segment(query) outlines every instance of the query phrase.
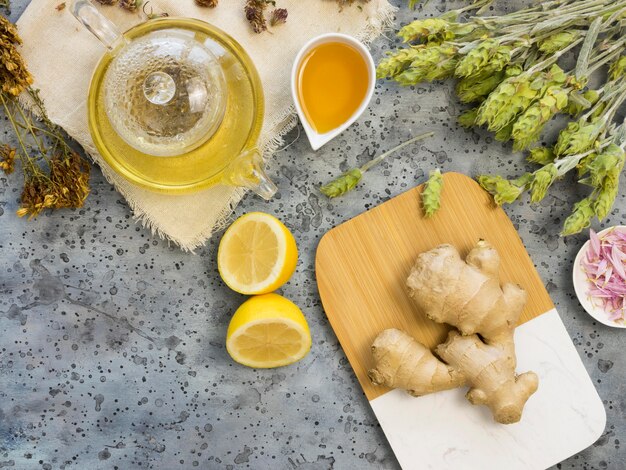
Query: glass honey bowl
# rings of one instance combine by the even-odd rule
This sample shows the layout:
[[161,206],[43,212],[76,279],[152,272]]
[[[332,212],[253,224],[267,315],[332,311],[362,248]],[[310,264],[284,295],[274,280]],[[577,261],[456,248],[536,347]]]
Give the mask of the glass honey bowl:
[[131,182],[149,190],[173,194],[187,194],[218,184],[249,188],[267,200],[275,194],[276,188],[263,170],[263,160],[257,148],[257,141],[263,124],[264,104],[261,82],[251,59],[234,39],[214,26],[196,19],[167,17],[149,20],[121,33],[89,0],[75,0],[71,7],[72,13],[107,47],[93,74],[88,94],[88,124],[96,148],[111,168]]

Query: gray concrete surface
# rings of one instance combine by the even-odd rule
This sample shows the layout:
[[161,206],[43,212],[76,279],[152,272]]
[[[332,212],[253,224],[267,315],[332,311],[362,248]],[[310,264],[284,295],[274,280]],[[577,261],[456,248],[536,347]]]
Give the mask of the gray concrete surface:
[[[281,291],[303,308],[313,334],[313,351],[295,366],[272,370],[251,370],[232,363],[223,345],[228,318],[244,298],[226,289],[218,277],[215,258],[220,233],[195,255],[184,253],[136,224],[127,205],[94,167],[91,183],[93,191],[83,210],[56,212],[28,221],[15,217],[21,186],[20,175],[0,179],[0,469],[176,469],[180,468],[325,469],[397,469],[397,463],[322,310],[315,283],[314,256],[318,240],[327,230],[423,181],[425,172],[435,167],[474,175],[484,171],[519,174],[524,161],[485,133],[465,132],[454,123],[459,108],[448,87],[437,84],[401,89],[393,84],[380,83],[370,109],[354,126],[320,152],[312,153],[303,135],[290,147],[277,155],[270,171],[281,192],[269,205],[250,195],[236,210],[236,216],[255,209],[278,215],[294,232],[302,255],[295,276]],[[585,190],[568,179],[556,186],[544,203],[534,207],[525,201],[506,209],[520,233],[605,404],[608,419],[605,433],[595,444],[555,467],[565,469],[625,469],[626,452],[622,442],[626,428],[625,332],[604,327],[587,316],[574,297],[571,279],[572,260],[586,237],[559,238],[557,234],[566,212]],[[367,175],[362,186],[341,201],[329,202],[315,188],[340,172],[424,130],[435,130],[438,136],[400,154]],[[626,199],[623,190],[605,226],[624,222]],[[377,58],[389,47],[390,39],[382,38],[372,47]],[[29,1],[15,0],[11,17],[15,20]],[[441,11],[445,2],[430,1],[425,12]],[[404,23],[412,16],[405,8],[398,17]],[[2,121],[3,136],[9,127]],[[286,140],[296,139],[296,130]]]

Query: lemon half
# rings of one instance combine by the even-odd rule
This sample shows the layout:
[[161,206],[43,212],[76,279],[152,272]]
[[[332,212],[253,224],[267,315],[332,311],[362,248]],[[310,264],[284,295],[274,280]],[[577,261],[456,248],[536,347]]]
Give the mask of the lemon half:
[[268,214],[260,212],[251,212],[237,219],[227,230],[221,240],[218,251],[218,269],[223,280],[230,288],[237,292],[248,295],[269,293],[279,288],[290,278],[296,268],[298,253],[294,237],[283,223],[276,218]]
[[226,348],[231,357],[237,362],[250,367],[259,368],[270,368],[283,366],[291,364],[303,358],[311,348],[311,339],[309,327],[303,314],[295,304],[282,296],[271,293],[252,297],[242,304],[233,315],[227,331]]

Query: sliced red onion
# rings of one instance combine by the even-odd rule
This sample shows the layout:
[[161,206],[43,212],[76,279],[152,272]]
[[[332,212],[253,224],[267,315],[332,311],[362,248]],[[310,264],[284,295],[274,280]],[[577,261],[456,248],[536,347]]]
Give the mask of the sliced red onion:
[[594,231],[590,229],[590,245],[586,255],[582,262],[582,266],[590,283],[588,294],[592,299],[599,301],[611,320],[622,324],[626,319],[626,233],[615,228],[600,236]]

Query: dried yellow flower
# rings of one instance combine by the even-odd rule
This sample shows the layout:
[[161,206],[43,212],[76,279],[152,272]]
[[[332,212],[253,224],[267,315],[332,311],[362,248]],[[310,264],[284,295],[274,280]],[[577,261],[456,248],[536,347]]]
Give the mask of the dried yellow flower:
[[11,174],[14,170],[15,165],[16,149],[6,144],[2,144],[0,147],[0,167],[7,175]]

